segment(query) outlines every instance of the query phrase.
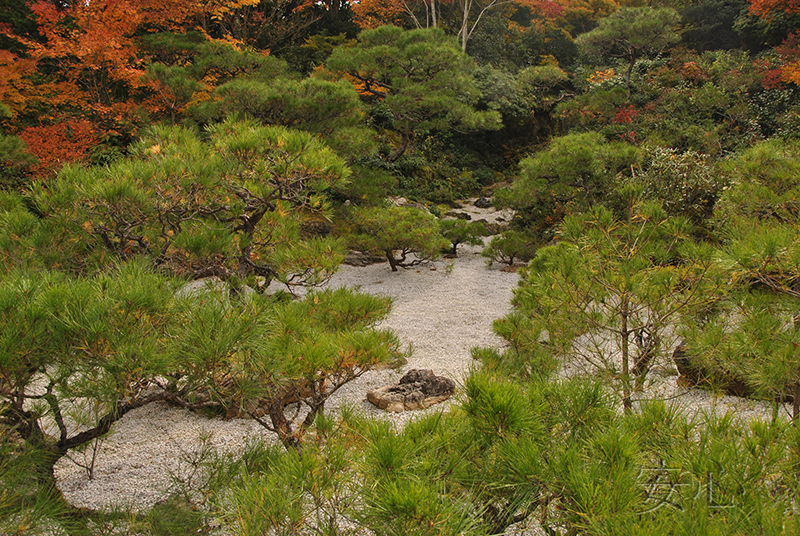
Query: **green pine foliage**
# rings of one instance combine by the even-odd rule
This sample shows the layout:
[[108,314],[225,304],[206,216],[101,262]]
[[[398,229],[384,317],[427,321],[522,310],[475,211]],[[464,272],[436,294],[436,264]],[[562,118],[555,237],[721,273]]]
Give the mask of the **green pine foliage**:
[[[334,272],[342,258],[337,240],[327,237],[306,237],[301,233],[303,222],[326,221],[330,213],[329,191],[346,184],[351,173],[344,161],[315,137],[302,132],[248,122],[227,121],[209,129],[207,142],[195,130],[178,127],[156,127],[131,148],[132,156],[107,167],[67,167],[52,184],[36,186],[28,202],[44,217],[34,222],[17,206],[3,238],[11,245],[9,252],[19,262],[33,266],[59,266],[85,273],[114,259],[125,260],[142,256],[152,259],[159,267],[191,279],[214,276],[236,284],[244,281],[263,289],[275,280],[289,288],[322,283]],[[40,231],[56,236],[69,235],[63,257],[57,260],[44,258],[30,246],[39,240]]]
[[458,219],[453,220],[441,220],[439,224],[441,233],[451,244],[450,255],[457,255],[457,248],[459,244],[479,245],[483,245],[483,237],[487,236],[488,232],[483,224],[479,222],[471,222]]
[[635,147],[619,141],[609,142],[596,132],[580,133],[554,138],[547,149],[530,155],[520,161],[521,175],[509,188],[498,190],[497,195],[500,206],[515,209],[515,224],[526,229],[528,234],[539,235],[539,243],[543,244],[552,239],[555,228],[566,215],[579,213],[597,204],[608,204],[612,199],[612,194],[619,184],[619,176],[629,176],[634,165],[638,164],[639,154]]
[[440,223],[432,214],[419,208],[409,207],[396,207],[386,208],[377,207],[373,208],[358,208],[348,211],[348,222],[351,229],[348,241],[352,249],[370,252],[387,257],[393,272],[399,267],[407,267],[414,266],[438,256],[442,250],[448,247],[449,241],[440,232]]
[[295,453],[263,450],[255,467],[252,453],[244,458],[251,469],[219,492],[225,525],[238,533],[255,534],[269,527],[279,533],[308,530],[326,531],[332,518],[347,519],[354,530],[367,529],[378,534],[498,534],[519,526],[590,534],[758,533],[766,527],[775,534],[792,534],[798,527],[791,510],[797,478],[785,470],[795,462],[796,429],[779,423],[739,421],[731,414],[686,416],[679,408],[660,402],[643,403],[636,412],[619,415],[603,384],[579,378],[554,382],[545,377],[522,383],[486,372],[474,372],[468,380],[463,405],[448,414],[434,414],[411,422],[399,433],[386,424],[345,412],[338,432],[321,447],[311,447],[301,459]]
[[742,154],[727,166],[732,178],[731,187],[722,194],[716,216],[723,242],[717,257],[718,269],[725,279],[725,285],[715,298],[713,306],[698,310],[686,331],[689,354],[712,385],[724,387],[733,383],[750,394],[777,401],[794,400],[793,417],[800,415],[800,393],[797,356],[798,332],[797,301],[800,296],[797,285],[800,268],[800,252],[797,227],[797,180],[792,142],[771,141],[760,144]]
[[688,226],[685,220],[668,217],[660,207],[636,202],[633,198],[627,218],[621,221],[605,208],[597,207],[583,215],[566,218],[557,244],[540,249],[523,274],[523,281],[513,300],[520,312],[531,318],[534,331],[545,333],[538,344],[546,344],[555,355],[567,360],[578,360],[578,366],[599,374],[618,389],[626,411],[631,409],[633,391],[641,387],[660,353],[676,316],[706,298],[695,293],[710,264],[693,250],[694,262],[685,256]]

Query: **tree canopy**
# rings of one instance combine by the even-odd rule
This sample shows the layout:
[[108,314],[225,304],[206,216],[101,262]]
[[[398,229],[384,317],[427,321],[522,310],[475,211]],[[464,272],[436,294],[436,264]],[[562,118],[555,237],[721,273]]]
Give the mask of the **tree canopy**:
[[327,63],[327,68],[333,72],[354,79],[364,100],[372,103],[376,119],[384,119],[386,128],[400,135],[400,140],[387,159],[394,162],[403,154],[414,139],[436,131],[472,132],[500,128],[500,118],[497,112],[476,110],[475,106],[480,96],[471,74],[474,64],[471,59],[458,49],[453,40],[437,29],[426,29],[407,31],[389,25],[376,29],[363,32],[356,47],[335,50]]

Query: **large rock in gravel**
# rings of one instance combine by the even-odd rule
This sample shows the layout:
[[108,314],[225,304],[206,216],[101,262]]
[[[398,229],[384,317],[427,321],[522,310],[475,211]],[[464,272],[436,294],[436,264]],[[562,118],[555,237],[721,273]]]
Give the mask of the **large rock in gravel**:
[[492,206],[492,201],[490,200],[485,197],[481,197],[474,202],[474,206],[478,208],[491,208]]
[[407,410],[424,409],[449,398],[455,392],[455,383],[447,377],[437,376],[430,370],[412,369],[401,378],[398,384],[390,386],[381,387],[368,392],[367,399],[374,405],[389,412],[400,412]]
[[350,251],[346,256],[343,262],[345,264],[353,266],[362,267],[378,263],[386,262],[387,258],[384,256],[379,256],[371,254],[367,252],[354,251]]
[[[680,375],[680,379],[683,383],[705,389],[718,390],[730,395],[744,398],[759,399],[765,399],[764,395],[758,397],[755,390],[747,382],[745,378],[733,370],[727,370],[721,366],[713,367],[706,366],[699,359],[692,355],[686,341],[681,341],[673,352],[672,357]],[[774,392],[771,397],[780,402],[789,403],[794,401],[792,386],[788,385],[783,390]]]

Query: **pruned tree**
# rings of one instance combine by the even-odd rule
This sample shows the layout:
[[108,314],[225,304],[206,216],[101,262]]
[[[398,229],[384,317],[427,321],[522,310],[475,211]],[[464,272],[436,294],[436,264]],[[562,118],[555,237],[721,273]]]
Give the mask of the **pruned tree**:
[[475,62],[461,51],[453,40],[437,28],[406,31],[389,25],[378,28],[361,32],[357,46],[337,48],[326,63],[326,68],[336,75],[351,78],[365,101],[373,104],[377,112],[386,117],[387,121],[382,126],[401,138],[387,158],[391,163],[401,157],[417,138],[436,131],[447,131],[465,133],[498,129],[501,125],[499,112],[493,111],[481,111],[476,108],[479,94],[471,74]]
[[322,413],[326,400],[341,387],[375,366],[398,366],[405,356],[394,333],[373,328],[389,311],[391,301],[342,289],[311,294],[301,301],[282,303],[268,296],[253,296],[250,300],[232,299],[224,289],[181,289],[176,282],[154,272],[145,262],[133,261],[88,278],[73,278],[57,273],[16,273],[0,283],[0,309],[3,313],[0,340],[0,394],[2,423],[30,445],[47,453],[43,469],[49,469],[64,454],[106,434],[114,423],[131,410],[159,400],[191,409],[215,410],[227,415],[248,414],[277,435],[285,447],[302,452],[302,432]]
[[521,176],[511,187],[498,190],[496,197],[500,206],[513,208],[530,234],[540,234],[540,243],[547,243],[552,237],[553,231],[565,216],[582,212],[599,203],[606,203],[612,199],[618,177],[629,175],[640,157],[637,149],[623,142],[608,142],[600,133],[588,132],[568,135],[553,139],[547,149],[528,156],[520,162]]
[[194,131],[177,127],[155,127],[130,150],[134,156],[107,168],[67,168],[51,188],[38,190],[33,199],[42,214],[68,220],[64,223],[77,231],[79,240],[92,252],[104,251],[124,261],[142,255],[153,259],[160,266],[189,279],[215,276],[234,283],[246,281],[262,289],[277,280],[291,289],[299,285],[317,285],[332,275],[342,258],[335,240],[328,238],[305,238],[301,233],[303,222],[325,220],[328,216],[327,190],[346,182],[350,172],[343,160],[312,135],[279,127],[264,127],[252,122],[227,121],[209,129],[209,143],[202,142]]
[[[170,399],[172,394],[164,392],[156,394],[148,391],[149,382],[157,377],[175,371],[164,367],[164,353],[173,310],[173,286],[169,280],[152,272],[142,263],[133,263],[85,280],[76,280],[58,273],[18,272],[5,277],[0,287],[0,307],[3,313],[0,340],[0,395],[2,424],[17,432],[29,445],[49,453],[43,465],[46,470],[71,448],[80,446],[106,433],[114,422],[131,410],[153,401]],[[104,411],[78,419],[70,419],[68,413],[80,410],[79,400],[86,398]],[[85,428],[78,428],[76,421],[86,424]]]
[[185,372],[165,381],[164,390],[178,393],[189,407],[201,405],[221,408],[228,416],[249,416],[275,434],[286,447],[302,453],[302,437],[306,430],[324,410],[326,400],[341,387],[376,366],[397,366],[403,362],[405,355],[396,336],[390,331],[373,329],[388,313],[391,305],[390,300],[342,289],[310,293],[302,300],[282,303],[265,296],[256,296],[237,304],[213,289],[199,292],[176,319],[177,326],[171,334],[176,341],[171,354]]
[[281,77],[252,76],[245,79],[240,78],[219,86],[215,91],[218,100],[212,106],[217,109],[216,115],[225,117],[232,114],[245,113],[268,125],[280,125],[307,131],[323,136],[327,144],[340,154],[351,159],[375,151],[374,132],[365,125],[365,108],[353,86],[346,81],[333,82],[313,77],[297,80]]
[[376,253],[385,256],[389,262],[392,271],[397,271],[398,266],[403,268],[417,265],[437,256],[443,248],[448,247],[449,241],[440,234],[438,220],[431,214],[418,208],[404,207],[395,207],[391,208],[367,208],[354,210],[350,217],[353,227],[350,242],[352,248]]
[[486,257],[491,265],[496,261],[511,267],[518,263],[525,263],[533,257],[537,249],[541,244],[540,237],[536,236],[532,233],[513,229],[506,229],[498,235],[492,237],[488,244],[481,252],[482,256]]
[[634,7],[622,7],[607,17],[600,20],[596,29],[581,35],[576,39],[576,45],[585,54],[615,57],[628,61],[624,80],[630,96],[630,77],[636,60],[647,54],[660,52],[669,45],[677,43],[680,39],[676,29],[680,17],[674,9],[668,8]]
[[459,219],[444,219],[439,222],[441,235],[451,242],[450,254],[456,257],[458,246],[462,244],[476,245],[483,245],[484,241],[483,238],[489,234],[483,223],[479,222],[470,222]]
[[[346,288],[309,293],[303,300],[280,304],[267,300],[262,304],[255,300],[248,308],[229,310],[220,306],[218,301],[208,304],[209,310],[192,312],[181,354],[196,361],[199,345],[210,349],[199,353],[209,366],[208,372],[199,377],[205,382],[198,393],[207,393],[230,414],[248,415],[270,431],[275,432],[285,447],[302,453],[304,433],[324,411],[325,401],[343,386],[376,367],[397,367],[405,362],[406,353],[393,331],[374,328],[390,312],[390,299],[354,292]],[[204,313],[219,319],[217,337],[225,346],[205,343],[208,323],[203,317]],[[244,339],[231,337],[224,328],[232,323],[237,326],[253,326]]]

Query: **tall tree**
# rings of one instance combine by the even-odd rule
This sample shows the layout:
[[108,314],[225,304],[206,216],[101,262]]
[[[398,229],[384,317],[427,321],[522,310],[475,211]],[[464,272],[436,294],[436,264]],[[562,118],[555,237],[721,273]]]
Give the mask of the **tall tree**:
[[495,130],[501,126],[500,113],[492,111],[478,111],[475,106],[480,96],[471,73],[474,68],[474,61],[461,51],[455,41],[438,28],[405,31],[394,26],[384,26],[378,29],[361,32],[357,46],[336,49],[326,64],[327,69],[341,76],[351,77],[365,100],[372,103],[376,112],[389,117],[385,128],[398,134],[401,139],[387,159],[394,162],[403,154],[416,138],[433,131],[453,131],[465,133],[483,130]]
[[646,54],[660,52],[666,47],[679,41],[680,37],[676,30],[679,19],[678,13],[670,8],[657,8],[645,7],[633,8],[623,7],[609,16],[600,20],[597,28],[578,37],[575,43],[584,54],[617,57],[626,60],[628,64],[625,76],[626,87],[630,95],[630,77],[635,61]]
[[387,24],[419,29],[428,28],[442,28],[449,34],[457,37],[463,51],[467,50],[468,42],[488,14],[499,10],[504,6],[508,6],[511,13],[521,6],[549,18],[562,13],[564,9],[556,3],[548,0],[440,0],[437,4],[437,0],[363,0],[354,7],[355,21],[361,28],[372,29]]

